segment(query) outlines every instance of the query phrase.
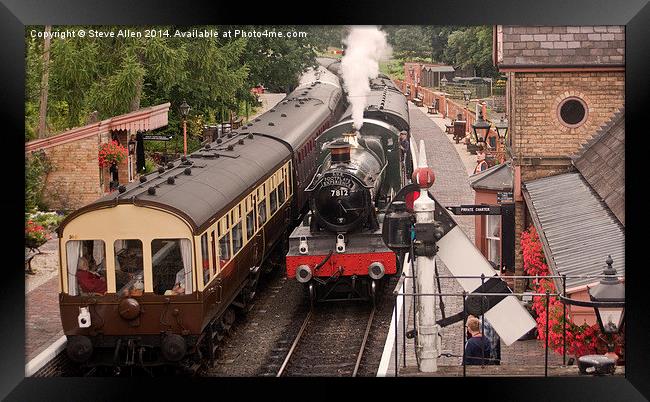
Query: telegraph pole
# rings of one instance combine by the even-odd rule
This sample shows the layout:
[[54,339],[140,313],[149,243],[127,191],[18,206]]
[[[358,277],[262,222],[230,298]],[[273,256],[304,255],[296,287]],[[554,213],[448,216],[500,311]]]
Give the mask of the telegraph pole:
[[[435,221],[434,213],[435,209],[435,201],[428,196],[428,189],[434,184],[435,178],[432,170],[427,165],[424,141],[421,139],[419,147],[418,167],[413,174],[413,179],[420,187],[420,194],[413,204],[416,217],[416,234],[417,276],[416,281],[418,294],[435,294],[434,278],[435,272],[435,255],[437,247],[435,241],[431,242],[434,235]],[[435,319],[436,301],[435,296],[419,296],[418,309],[416,319],[416,324],[418,344],[417,351],[419,370],[423,372],[436,372],[439,352],[438,326]]]

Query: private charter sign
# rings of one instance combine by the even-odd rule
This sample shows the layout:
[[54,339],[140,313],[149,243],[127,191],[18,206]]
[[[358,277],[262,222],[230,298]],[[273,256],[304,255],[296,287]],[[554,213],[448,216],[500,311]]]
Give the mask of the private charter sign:
[[128,29],[109,30],[95,29],[83,29],[71,29],[59,30],[50,32],[46,31],[32,30],[30,32],[31,37],[40,38],[57,38],[61,39],[72,38],[152,38],[156,37],[165,38],[268,38],[305,38],[308,33],[300,31],[277,31],[273,29],[254,30],[246,30],[230,29],[226,30],[206,29],[177,30],[161,29],[144,29],[140,30]]

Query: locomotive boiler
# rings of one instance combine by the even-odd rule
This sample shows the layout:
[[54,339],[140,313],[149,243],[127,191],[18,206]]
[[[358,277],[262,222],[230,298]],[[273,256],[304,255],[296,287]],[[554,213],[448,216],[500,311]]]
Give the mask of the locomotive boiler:
[[293,231],[289,239],[289,250],[286,261],[287,276],[303,283],[311,300],[374,299],[378,285],[386,275],[392,275],[399,271],[395,254],[384,245],[381,236],[381,225],[384,215],[383,210],[407,181],[410,159],[401,153],[399,146],[399,132],[409,130],[408,109],[406,98],[385,75],[370,81],[371,92],[367,97],[362,126],[358,131],[353,124],[351,107],[346,110],[340,122],[323,133],[315,143],[319,151],[318,168],[306,190],[309,198],[310,211],[302,224]]

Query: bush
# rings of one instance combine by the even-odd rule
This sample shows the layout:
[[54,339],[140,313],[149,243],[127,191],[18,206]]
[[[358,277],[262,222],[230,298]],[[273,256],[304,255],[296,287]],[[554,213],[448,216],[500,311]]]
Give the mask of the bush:
[[[549,334],[546,333],[546,323],[547,313],[545,296],[534,296],[532,308],[535,312],[539,339],[544,341],[548,335],[549,348],[560,354],[564,353],[563,336],[564,329],[566,325],[566,346],[568,354],[578,357],[589,354],[603,354],[607,351],[606,344],[602,340],[603,335],[598,324],[590,325],[585,323],[580,325],[575,324],[567,311],[566,323],[565,324],[562,303],[556,296],[550,296],[548,310]],[[535,229],[532,225],[527,231],[522,232],[521,242],[524,264],[524,272],[528,275],[536,275],[540,277],[534,284],[534,293],[548,293],[552,294],[557,293],[553,280],[543,278],[551,273],[544,257],[541,241]],[[624,333],[622,332],[614,337],[615,353],[624,361]]]
[[157,167],[157,165],[155,161],[151,159],[147,158],[146,160],[145,158],[145,169],[143,173],[144,174],[148,174],[153,172],[156,171]]
[[44,152],[40,151],[27,156],[25,162],[25,212],[33,212],[40,208],[44,209],[45,205],[43,203],[42,196],[47,175],[52,169],[51,162]]
[[25,246],[32,249],[35,249],[41,246],[50,239],[50,235],[46,231],[44,227],[38,224],[31,220],[26,220],[25,229]]
[[64,218],[64,215],[56,212],[39,212],[41,211],[31,214],[27,214],[27,220],[32,222],[41,226],[48,231],[52,231],[56,229]]

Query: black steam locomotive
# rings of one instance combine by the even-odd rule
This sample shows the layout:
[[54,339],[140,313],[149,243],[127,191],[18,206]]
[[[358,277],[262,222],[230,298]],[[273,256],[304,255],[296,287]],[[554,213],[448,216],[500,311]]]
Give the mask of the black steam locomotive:
[[[354,129],[351,106],[344,114],[340,122],[323,133],[317,140],[316,146],[320,151],[317,172],[305,190],[309,197],[310,211],[302,225],[296,228],[290,236],[289,252],[286,260],[287,276],[305,284],[311,300],[365,299],[374,297],[378,282],[387,275],[396,274],[399,270],[395,254],[384,245],[381,236],[382,211],[407,181],[407,172],[412,170],[409,153],[401,153],[399,145],[399,132],[409,130],[408,105],[405,97],[385,75],[370,81],[371,92],[367,98],[362,127],[358,130]],[[337,62],[327,67],[336,72]]]

